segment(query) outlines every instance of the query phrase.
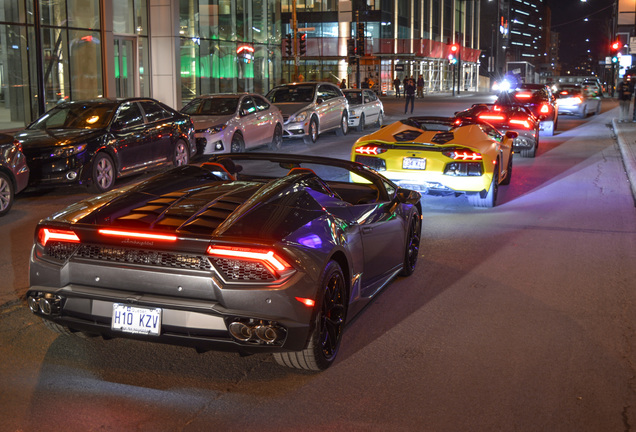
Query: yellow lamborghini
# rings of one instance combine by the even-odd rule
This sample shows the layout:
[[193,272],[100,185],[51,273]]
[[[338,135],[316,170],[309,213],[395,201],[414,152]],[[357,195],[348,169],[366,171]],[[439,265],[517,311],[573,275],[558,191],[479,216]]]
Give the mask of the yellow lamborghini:
[[432,195],[466,195],[470,203],[477,207],[493,207],[496,203],[498,186],[509,184],[512,173],[512,145],[517,133],[510,130],[504,135],[486,122],[476,119],[429,117],[412,117],[391,124],[373,133],[359,138],[351,149],[351,160],[364,164],[379,172],[399,186]]

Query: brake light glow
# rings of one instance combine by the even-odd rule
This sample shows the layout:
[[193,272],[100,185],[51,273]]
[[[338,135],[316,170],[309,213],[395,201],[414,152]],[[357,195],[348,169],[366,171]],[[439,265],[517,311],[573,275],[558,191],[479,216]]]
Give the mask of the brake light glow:
[[355,153],[367,155],[377,155],[386,152],[387,150],[376,145],[371,145],[367,146],[363,146],[355,148]]
[[490,120],[499,121],[503,121],[505,120],[505,116],[504,115],[496,114],[481,114],[483,115],[479,115],[479,118],[483,120]]
[[493,108],[494,111],[502,111],[502,107],[501,107],[497,105],[496,104]]
[[479,153],[467,150],[454,150],[448,151],[443,152],[444,155],[451,158],[455,160],[460,160],[467,161],[465,160],[475,161],[482,160],[482,155]]
[[541,108],[540,109],[540,113],[545,114],[549,113],[550,109],[548,104],[542,104]]
[[120,237],[135,238],[147,240],[175,241],[177,240],[177,236],[173,235],[158,234],[138,232],[127,231],[108,229],[99,229],[98,232],[103,235],[107,236],[116,237]]
[[209,246],[207,250],[208,255],[220,257],[233,258],[241,258],[260,262],[271,270],[282,271],[291,269],[290,265],[273,251],[269,250],[235,247]]
[[533,97],[532,93],[529,93],[523,92],[521,93],[516,93],[515,96],[516,98],[521,99],[529,99]]
[[64,242],[71,243],[79,243],[80,241],[79,237],[73,231],[69,230],[65,230],[49,228],[41,228],[38,233],[38,241],[42,246],[46,246],[47,242],[51,240]]
[[573,98],[573,102],[577,104],[581,104],[583,101],[581,97],[578,96]]
[[305,305],[305,306],[312,307],[315,305],[315,300],[307,298],[305,298],[295,297],[295,299]]
[[510,119],[509,123],[512,124],[521,126],[527,129],[530,129],[531,127],[530,123],[527,120],[523,119]]

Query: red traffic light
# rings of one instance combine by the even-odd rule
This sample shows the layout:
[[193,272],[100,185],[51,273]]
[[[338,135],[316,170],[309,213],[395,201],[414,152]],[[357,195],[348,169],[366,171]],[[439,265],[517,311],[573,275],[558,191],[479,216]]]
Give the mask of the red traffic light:
[[450,48],[451,52],[453,53],[457,53],[459,49],[459,48],[458,44],[452,44]]
[[616,41],[614,42],[613,42],[611,46],[612,50],[618,50],[620,47],[620,42]]

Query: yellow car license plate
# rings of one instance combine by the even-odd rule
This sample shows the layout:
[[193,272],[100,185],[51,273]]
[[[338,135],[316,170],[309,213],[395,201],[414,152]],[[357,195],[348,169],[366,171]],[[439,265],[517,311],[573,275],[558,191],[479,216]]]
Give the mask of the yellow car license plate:
[[403,160],[402,168],[405,169],[421,170],[425,170],[426,168],[426,158],[406,157]]

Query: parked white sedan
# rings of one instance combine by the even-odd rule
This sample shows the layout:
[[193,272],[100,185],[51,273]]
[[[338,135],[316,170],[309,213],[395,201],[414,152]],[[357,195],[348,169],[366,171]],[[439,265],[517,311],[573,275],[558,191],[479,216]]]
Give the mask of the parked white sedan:
[[368,89],[349,89],[343,91],[349,103],[350,110],[349,121],[349,127],[354,127],[359,131],[363,131],[366,125],[375,123],[379,127],[383,126],[384,112],[383,105],[381,101],[373,91]]
[[282,146],[283,126],[283,118],[280,110],[261,95],[246,93],[240,94],[216,94],[199,96],[182,108],[181,112],[190,115],[195,125],[195,132],[198,154],[235,153],[243,152],[247,149],[267,144],[270,150],[277,150]]

